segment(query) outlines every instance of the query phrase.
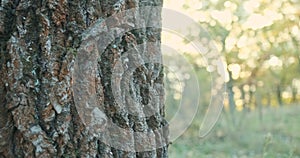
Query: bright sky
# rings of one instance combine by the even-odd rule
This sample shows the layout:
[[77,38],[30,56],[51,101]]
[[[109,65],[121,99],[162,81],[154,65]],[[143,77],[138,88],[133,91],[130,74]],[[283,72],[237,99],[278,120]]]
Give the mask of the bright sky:
[[[178,30],[171,30],[172,32],[169,31],[165,29],[162,33],[162,44],[165,45],[166,45],[182,53],[186,52],[191,53],[198,53],[196,49],[191,43],[187,44],[183,42],[184,39]],[[181,13],[191,18],[196,17],[194,16],[189,16],[186,10],[183,9],[183,5],[186,3],[183,0],[174,2],[174,1],[169,0],[165,0],[164,3],[164,8],[170,9]],[[163,18],[163,20],[167,20],[165,19]],[[196,20],[196,18],[193,19]],[[200,4],[199,1],[198,3]]]

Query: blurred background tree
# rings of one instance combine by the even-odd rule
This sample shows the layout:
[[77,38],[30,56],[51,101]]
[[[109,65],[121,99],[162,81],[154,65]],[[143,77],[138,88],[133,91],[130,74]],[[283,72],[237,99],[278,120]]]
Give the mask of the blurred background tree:
[[[249,113],[259,114],[259,122],[267,121],[271,114],[269,109],[274,109],[292,107],[291,105],[299,105],[300,97],[300,0],[248,0],[244,1],[234,0],[214,0],[210,1],[190,0],[186,0],[183,2],[173,3],[167,0],[165,3],[165,7],[177,10],[186,14],[197,22],[209,32],[219,51],[224,56],[226,63],[227,76],[226,80],[227,86],[227,97],[224,102],[227,121],[226,125],[232,124],[233,129],[237,130],[250,121],[245,119]],[[209,83],[209,74],[206,67],[198,61],[205,57],[185,49],[185,55],[192,65],[198,74],[200,86],[205,94],[201,95],[201,105],[208,105],[210,97],[209,84],[201,84],[202,83]],[[275,117],[270,123],[275,126]]]
[[[300,4],[298,0],[287,0],[283,1],[273,0],[260,0],[238,1],[217,0],[205,2],[194,0],[186,0],[181,9],[187,13],[204,28],[208,30],[218,49],[226,59],[228,79],[226,79],[228,91],[228,100],[225,106],[226,108],[239,111],[244,110],[248,111],[258,106],[257,103],[262,103],[266,106],[279,106],[299,102],[299,96],[300,87],[299,83],[300,77],[300,51],[299,47],[300,37],[299,19],[300,15]],[[203,67],[197,63],[200,56],[188,50],[184,50],[186,56],[195,67],[195,69]],[[256,101],[256,94],[260,96],[260,101]],[[171,8],[175,5],[170,3]],[[167,0],[167,6],[169,5]]]

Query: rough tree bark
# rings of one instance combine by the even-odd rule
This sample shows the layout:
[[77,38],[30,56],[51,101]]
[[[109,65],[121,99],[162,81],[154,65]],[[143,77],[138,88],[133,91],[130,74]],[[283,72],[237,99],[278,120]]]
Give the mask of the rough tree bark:
[[[105,18],[114,14],[118,11],[133,8],[142,8],[136,14],[143,13],[142,6],[162,6],[162,0],[39,0],[0,0],[0,74],[1,78],[0,83],[0,157],[167,157],[167,145],[148,151],[137,152],[133,151],[121,151],[102,142],[99,137],[88,132],[79,115],[74,102],[73,79],[73,69],[78,49],[82,41],[82,33],[100,18]],[[144,52],[136,52],[149,57],[151,53],[160,54],[160,29],[154,28],[143,28],[128,32],[122,37],[113,41],[114,45],[110,45],[101,54],[98,64],[99,69],[96,88],[101,106],[107,117],[120,127],[140,132],[150,131],[167,125],[164,116],[163,103],[163,79],[162,66],[158,64],[147,64],[137,69],[129,82],[131,89],[127,91],[134,94],[130,96],[140,104],[129,105],[141,110],[140,116],[133,116],[125,110],[121,112],[116,111],[117,102],[112,96],[111,82],[112,68],[115,61],[123,60],[118,53],[122,53],[136,45],[151,41],[156,48],[148,48],[144,44]],[[160,108],[156,113],[148,117],[143,117],[143,110],[158,104]],[[166,143],[167,131],[161,133],[155,133],[155,142],[163,139]],[[128,58],[126,62],[135,62],[133,58]],[[160,14],[156,14],[156,20],[160,20]],[[147,16],[143,22],[147,23]]]

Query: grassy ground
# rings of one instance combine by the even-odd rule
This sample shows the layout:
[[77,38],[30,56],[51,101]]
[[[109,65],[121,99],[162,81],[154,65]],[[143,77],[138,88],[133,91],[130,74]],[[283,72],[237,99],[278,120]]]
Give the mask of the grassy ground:
[[169,152],[171,158],[185,158],[183,157],[192,158],[300,158],[300,106],[285,106],[287,107],[273,108],[264,108],[261,117],[258,111],[255,111],[246,113],[240,112],[236,114],[237,125],[233,125],[225,111],[214,129],[204,140],[199,138],[198,137],[199,123],[200,125],[199,118],[195,118],[195,120],[188,130],[170,146]]

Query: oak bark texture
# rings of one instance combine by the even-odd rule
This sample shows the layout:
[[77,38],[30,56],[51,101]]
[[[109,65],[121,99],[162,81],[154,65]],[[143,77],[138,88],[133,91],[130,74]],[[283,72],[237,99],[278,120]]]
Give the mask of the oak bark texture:
[[[118,150],[101,142],[100,138],[88,132],[79,115],[74,102],[74,93],[72,88],[73,80],[72,74],[77,52],[82,40],[82,33],[100,18],[104,19],[120,11],[132,8],[141,8],[145,6],[162,6],[162,0],[84,0],[0,0],[0,97],[0,157],[117,157],[167,157],[167,145],[145,152],[131,152]],[[120,55],[135,46],[150,41],[154,43],[152,49],[144,45],[144,52],[135,52],[139,55],[151,58],[151,53],[160,54],[160,29],[154,28],[141,28],[127,33],[123,36],[113,41],[101,54],[98,64],[98,74],[95,87],[103,110],[108,117],[121,127],[143,132],[156,129],[167,125],[164,116],[163,103],[164,105],[163,74],[161,64],[146,64],[135,71],[134,76],[129,82],[131,89],[122,89],[123,93],[130,92],[131,97],[141,104],[134,104],[140,111],[141,116],[134,116],[124,110],[123,113],[116,112],[116,100],[112,97],[111,72],[115,62],[119,60],[125,60],[129,63],[134,62],[135,58],[121,59]],[[145,109],[155,105],[162,107],[153,116],[143,117]],[[167,139],[167,130],[163,134],[155,133],[159,139]],[[160,13],[153,19],[160,20]],[[149,22],[146,15],[144,23]],[[128,107],[128,102],[123,105]],[[142,9],[138,12],[143,13]]]

